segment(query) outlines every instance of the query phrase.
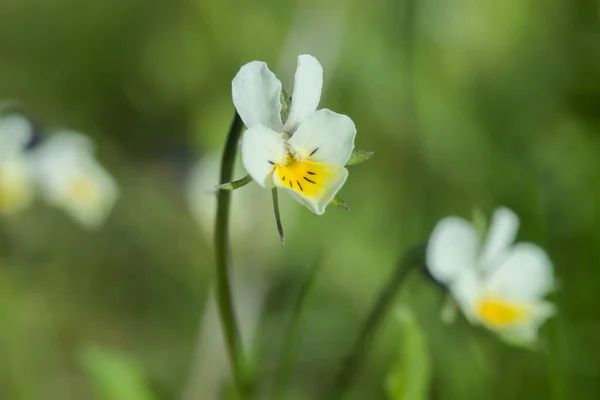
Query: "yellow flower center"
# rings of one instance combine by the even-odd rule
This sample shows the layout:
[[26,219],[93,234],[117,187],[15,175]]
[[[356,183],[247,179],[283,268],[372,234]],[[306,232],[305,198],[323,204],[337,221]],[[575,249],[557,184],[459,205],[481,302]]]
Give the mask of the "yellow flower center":
[[505,328],[520,323],[529,318],[530,314],[530,310],[525,305],[505,301],[499,298],[489,297],[484,297],[476,304],[476,313],[483,321],[492,326],[498,328]]
[[17,210],[28,200],[28,191],[26,185],[21,182],[14,181],[0,182],[0,213],[9,213]]
[[292,189],[305,197],[316,199],[322,196],[330,183],[335,177],[336,171],[333,166],[322,163],[310,161],[300,161],[290,155],[284,164],[276,164],[274,177],[279,183]]
[[68,194],[75,202],[84,204],[88,204],[94,201],[98,194],[97,188],[91,180],[84,178],[76,178],[71,181],[68,188]]

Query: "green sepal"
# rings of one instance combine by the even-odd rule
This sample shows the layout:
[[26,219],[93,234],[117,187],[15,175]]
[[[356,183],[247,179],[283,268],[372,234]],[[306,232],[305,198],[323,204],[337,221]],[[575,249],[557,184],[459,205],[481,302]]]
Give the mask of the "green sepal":
[[286,91],[282,87],[280,94],[281,111],[280,114],[282,122],[283,123],[285,123],[289,115],[289,114],[291,107],[291,97],[289,97]]
[[224,190],[229,190],[229,191],[237,189],[242,187],[246,185],[252,181],[252,178],[248,175],[246,175],[246,176],[238,180],[237,180],[219,185],[216,186],[217,189]]
[[351,210],[347,203],[338,195],[337,194],[329,204],[332,205],[341,207],[349,211]]
[[350,158],[346,165],[347,166],[355,165],[363,162],[368,160],[374,156],[375,152],[364,151],[354,149],[356,150],[353,150]]
[[272,195],[274,212],[277,228],[280,238],[281,246],[283,246],[285,240],[283,227],[281,222],[279,206],[277,188],[273,188],[272,191]]

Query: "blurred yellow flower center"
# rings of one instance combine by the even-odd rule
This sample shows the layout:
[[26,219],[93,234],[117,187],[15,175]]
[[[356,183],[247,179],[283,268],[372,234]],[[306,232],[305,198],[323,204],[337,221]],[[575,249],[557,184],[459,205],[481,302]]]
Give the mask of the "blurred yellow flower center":
[[18,209],[27,201],[28,195],[28,191],[26,185],[19,182],[14,181],[10,182],[0,182],[0,213],[9,213]]
[[93,201],[97,196],[97,189],[93,182],[88,179],[82,178],[76,178],[71,181],[68,189],[68,193],[70,197],[74,200],[79,203],[89,203]]
[[290,156],[286,160],[286,165],[276,164],[274,177],[283,185],[292,189],[304,196],[310,198],[318,198],[325,193],[327,186],[334,177],[334,172],[332,167],[327,164],[308,161],[301,162]]
[[483,297],[478,303],[476,307],[476,314],[485,322],[497,328],[504,328],[525,321],[529,316],[529,312],[528,308],[520,304],[511,303],[498,298],[488,297]]

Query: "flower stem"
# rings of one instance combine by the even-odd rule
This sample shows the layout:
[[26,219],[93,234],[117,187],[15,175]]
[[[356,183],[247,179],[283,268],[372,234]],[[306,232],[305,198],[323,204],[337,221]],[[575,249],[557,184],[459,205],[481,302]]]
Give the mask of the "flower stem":
[[333,381],[333,387],[329,394],[323,398],[328,400],[341,399],[347,391],[354,380],[358,372],[373,335],[383,320],[393,301],[397,293],[409,275],[413,267],[424,264],[424,257],[426,244],[419,244],[410,249],[401,260],[387,283],[380,292],[372,308],[363,324],[359,334],[348,354],[343,358],[340,368]]
[[[243,354],[241,339],[233,304],[229,271],[230,258],[229,253],[229,213],[231,198],[231,191],[219,190],[218,195],[215,234],[215,249],[216,297],[224,339],[230,362],[234,387],[239,397],[243,398],[246,391],[244,384],[243,370],[240,358]],[[222,158],[220,176],[220,185],[231,181],[238,143],[243,125],[240,116],[236,113],[230,128]]]

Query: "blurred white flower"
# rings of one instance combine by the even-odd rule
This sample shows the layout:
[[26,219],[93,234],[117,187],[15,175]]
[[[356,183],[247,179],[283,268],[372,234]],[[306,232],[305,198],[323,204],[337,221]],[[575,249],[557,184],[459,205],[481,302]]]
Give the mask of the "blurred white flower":
[[282,106],[281,102],[282,84],[263,62],[253,61],[243,66],[232,81],[233,102],[247,129],[243,137],[242,148],[242,160],[249,175],[260,185],[267,188],[277,187],[285,191],[316,214],[321,215],[347,179],[349,173],[345,167],[354,148],[355,125],[349,117],[335,113],[327,109],[316,110],[320,100],[323,81],[323,70],[317,59],[309,55],[300,55],[295,76],[293,98],[287,119],[283,121],[281,116]]
[[431,236],[427,251],[427,265],[432,275],[439,281],[447,286],[464,314],[470,322],[481,324],[499,334],[504,338],[523,343],[533,343],[537,337],[538,328],[544,321],[555,313],[555,307],[542,298],[554,288],[553,267],[546,253],[539,247],[530,243],[513,243],[518,229],[519,221],[515,213],[503,207],[495,211],[489,231],[482,244],[474,226],[466,220],[456,217],[448,217],[438,223]]
[[34,193],[34,185],[33,178],[27,156],[25,154],[25,148],[32,136],[32,126],[24,117],[16,115],[11,115],[0,118],[0,214],[12,214],[20,211],[27,207],[32,201]]
[[95,159],[93,154],[94,148],[90,139],[79,133],[73,132],[61,132],[50,137],[35,152],[35,163],[37,177],[42,194],[49,204],[63,209],[84,227],[91,229],[98,228],[105,220],[112,209],[118,196],[118,189],[113,179]]
[[[218,184],[221,158],[219,154],[213,153],[202,157],[190,172],[187,183],[186,197],[194,218],[208,239],[212,240],[216,216]],[[231,233],[233,242],[245,241],[252,232],[256,230],[258,220],[254,218],[257,209],[254,205],[256,201],[254,187],[244,187],[236,191],[232,197],[231,214]],[[242,172],[243,168],[236,165],[236,172]],[[252,206],[253,213],[247,212],[247,206]],[[270,214],[272,212],[270,207],[266,207],[265,211]]]

